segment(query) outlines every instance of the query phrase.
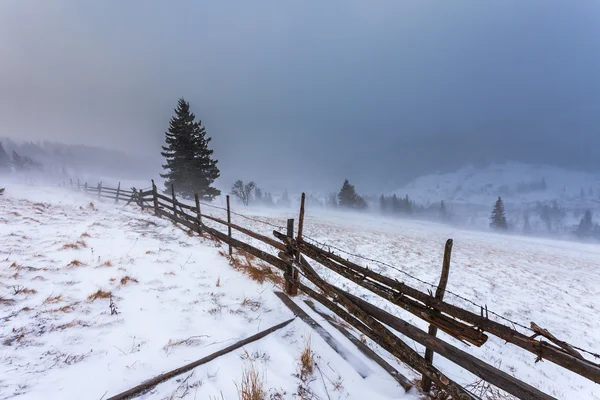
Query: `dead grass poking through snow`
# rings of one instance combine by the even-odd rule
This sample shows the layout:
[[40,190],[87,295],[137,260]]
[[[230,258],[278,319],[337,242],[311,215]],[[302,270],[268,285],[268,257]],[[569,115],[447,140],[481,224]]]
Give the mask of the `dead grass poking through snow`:
[[251,366],[243,371],[241,384],[239,386],[236,384],[238,391],[239,400],[267,400],[267,393],[264,388],[264,378],[259,375],[253,363]]
[[181,346],[197,346],[202,343],[201,342],[201,338],[205,338],[210,336],[204,335],[200,335],[196,336],[193,336],[186,339],[176,340],[174,340],[170,339],[166,345],[163,348],[167,353],[171,348]]
[[138,280],[129,276],[123,276],[120,281],[121,285],[125,285],[130,282],[137,283],[138,283]]
[[76,259],[72,261],[67,265],[67,267],[72,268],[84,266],[88,265]]
[[106,261],[99,266],[105,267],[109,267],[113,266],[112,262],[109,260],[107,261]]
[[284,280],[282,276],[269,266],[261,263],[256,263],[257,259],[253,255],[240,251],[239,251],[237,256],[230,257],[230,264],[237,270],[243,273],[253,280],[261,284],[267,281],[273,282],[277,285],[283,285]]
[[63,301],[62,295],[57,295],[55,296],[51,295],[45,299],[44,304],[50,304],[57,303]]
[[87,244],[86,242],[82,240],[79,240],[73,243],[68,243],[62,246],[61,250],[73,249],[87,248]]
[[79,236],[82,238],[90,238],[91,236],[86,232],[83,233]]
[[299,362],[300,372],[300,379],[304,382],[308,381],[312,375],[314,371],[315,362],[314,359],[314,354],[311,347],[311,341],[310,337],[306,340],[304,348],[300,356]]
[[111,297],[113,293],[105,291],[101,289],[98,290],[98,291],[88,296],[88,301],[92,302],[96,300],[97,299],[106,299]]

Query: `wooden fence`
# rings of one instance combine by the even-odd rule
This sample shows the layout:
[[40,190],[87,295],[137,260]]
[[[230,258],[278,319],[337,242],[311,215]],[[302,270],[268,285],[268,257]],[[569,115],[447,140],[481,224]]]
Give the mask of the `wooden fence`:
[[[584,358],[578,350],[597,356],[558,339],[549,332],[532,323],[530,337],[512,327],[489,318],[487,308],[482,307],[479,314],[444,301],[450,263],[452,239],[446,243],[440,282],[435,293],[424,292],[397,280],[375,272],[311,243],[303,238],[305,194],[302,195],[297,235],[293,233],[294,221],[289,219],[286,233],[273,230],[273,238],[232,223],[229,196],[227,196],[226,220],[202,213],[200,199],[195,195],[193,206],[177,200],[175,189],[171,188],[170,196],[160,193],[152,180],[152,189],[146,191],[116,189],[104,187],[100,184],[94,187],[77,184],[77,188],[97,197],[132,202],[160,217],[165,217],[195,232],[208,234],[228,245],[231,256],[234,248],[252,255],[280,270],[285,278],[285,292],[292,297],[300,291],[330,310],[345,322],[422,375],[421,386],[424,391],[429,391],[432,383],[456,399],[478,399],[475,395],[451,379],[432,364],[433,354],[436,353],[500,389],[520,399],[555,399],[549,395],[435,336],[438,329],[463,342],[479,347],[485,344],[490,334],[535,355],[535,361],[547,360],[596,383],[600,383],[600,365]],[[310,262],[316,262],[430,324],[429,330],[425,331],[390,313],[324,280],[314,269]],[[232,236],[232,230],[260,241],[272,247],[278,255],[271,254]],[[425,346],[426,354],[422,356],[400,338],[397,332]],[[227,233],[205,225],[206,219],[227,228]]]

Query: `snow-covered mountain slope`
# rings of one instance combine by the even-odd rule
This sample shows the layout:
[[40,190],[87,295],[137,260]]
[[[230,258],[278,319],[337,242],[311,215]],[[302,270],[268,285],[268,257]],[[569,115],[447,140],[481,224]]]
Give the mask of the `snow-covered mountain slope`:
[[561,202],[584,207],[600,207],[600,173],[593,173],[569,170],[550,166],[534,165],[512,162],[500,164],[493,164],[483,168],[468,166],[454,172],[433,174],[420,177],[394,192],[399,196],[409,195],[413,199],[422,204],[434,203],[443,200],[448,203],[482,205],[491,206],[500,195],[507,204],[528,204],[543,201],[557,200]]
[[[0,204],[0,399],[98,399],[110,397],[155,376],[211,354],[238,341],[294,317],[274,294],[272,283],[259,284],[232,267],[223,255],[220,243],[188,234],[168,221],[140,211],[134,206],[115,205],[112,201],[98,202],[97,198],[55,187],[9,184]],[[316,398],[389,400],[394,399],[416,399],[416,394],[406,394],[387,373],[364,356],[333,328],[329,331],[355,358],[359,358],[369,369],[366,379],[302,321],[297,319],[283,329],[153,388],[139,399],[237,399],[243,373],[253,365],[271,399],[289,399],[302,387],[314,393]],[[319,369],[303,382],[298,376],[300,356],[308,341]],[[111,314],[111,303],[115,305],[118,314]]]

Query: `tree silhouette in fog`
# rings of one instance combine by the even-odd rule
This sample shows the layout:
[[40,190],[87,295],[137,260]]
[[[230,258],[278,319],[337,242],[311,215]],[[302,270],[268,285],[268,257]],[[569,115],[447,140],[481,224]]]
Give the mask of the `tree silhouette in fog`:
[[220,174],[217,164],[218,161],[212,158],[213,151],[207,147],[212,138],[206,137],[206,131],[199,120],[195,122],[195,116],[190,110],[189,103],[182,98],[178,102],[175,114],[170,121],[168,130],[165,134],[166,145],[162,147],[161,155],[165,157],[167,163],[163,165],[165,173],[160,175],[165,179],[165,186],[168,191],[173,184],[176,191],[185,197],[192,197],[196,192],[203,200],[211,200],[220,194],[219,190],[211,186]]

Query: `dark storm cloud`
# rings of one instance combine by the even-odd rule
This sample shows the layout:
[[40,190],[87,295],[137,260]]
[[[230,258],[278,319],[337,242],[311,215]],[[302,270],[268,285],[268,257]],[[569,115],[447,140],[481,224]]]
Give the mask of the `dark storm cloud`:
[[19,138],[48,139],[94,144],[155,155],[178,96],[184,96],[209,130],[225,179],[254,179],[277,186],[325,187],[348,176],[368,191],[389,188],[417,174],[461,165],[508,159],[598,168],[600,161],[600,77],[600,2],[539,1],[467,2],[341,1],[327,2],[231,2],[7,1],[0,4],[0,134]]

